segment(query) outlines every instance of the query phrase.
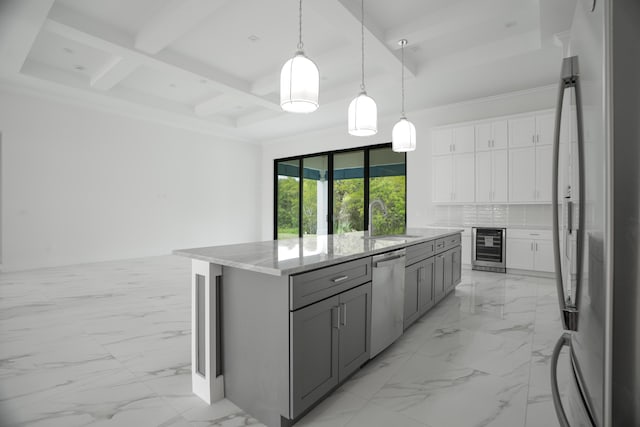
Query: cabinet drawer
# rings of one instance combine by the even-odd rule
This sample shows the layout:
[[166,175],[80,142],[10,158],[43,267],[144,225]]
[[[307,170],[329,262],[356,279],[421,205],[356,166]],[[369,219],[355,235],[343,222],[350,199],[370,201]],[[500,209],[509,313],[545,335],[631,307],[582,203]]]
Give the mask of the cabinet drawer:
[[461,234],[458,233],[454,235],[448,236],[444,238],[438,239],[436,242],[436,252],[438,253],[456,246],[460,245],[461,241]]
[[360,259],[324,268],[291,276],[290,279],[290,309],[294,310],[339,293],[361,284],[365,283],[371,280],[371,257]]
[[553,236],[551,230],[538,230],[516,229],[507,229],[507,238],[520,239],[531,239],[552,240]]
[[434,255],[435,251],[436,241],[430,241],[406,247],[406,265],[409,266],[410,265],[428,258]]

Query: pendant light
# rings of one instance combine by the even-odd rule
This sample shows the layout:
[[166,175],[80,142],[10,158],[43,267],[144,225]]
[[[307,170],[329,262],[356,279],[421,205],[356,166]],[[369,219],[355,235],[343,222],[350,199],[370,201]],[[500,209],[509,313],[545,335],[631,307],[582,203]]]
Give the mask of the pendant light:
[[415,127],[405,116],[404,106],[405,102],[404,87],[404,48],[407,43],[407,39],[403,39],[398,42],[402,50],[402,111],[400,120],[394,125],[392,132],[392,150],[395,152],[401,152],[414,151],[416,147],[416,132]]
[[361,0],[361,47],[362,59],[361,64],[362,68],[361,73],[362,78],[360,87],[361,91],[359,95],[351,101],[348,110],[348,133],[355,136],[370,136],[377,133],[377,107],[375,102],[371,97],[367,96],[364,80],[364,0]]
[[303,51],[302,32],[302,0],[299,0],[299,40],[296,54],[285,63],[281,70],[280,91],[280,105],[284,111],[298,113],[309,113],[314,111],[318,108],[319,78],[319,72],[315,63],[305,56]]

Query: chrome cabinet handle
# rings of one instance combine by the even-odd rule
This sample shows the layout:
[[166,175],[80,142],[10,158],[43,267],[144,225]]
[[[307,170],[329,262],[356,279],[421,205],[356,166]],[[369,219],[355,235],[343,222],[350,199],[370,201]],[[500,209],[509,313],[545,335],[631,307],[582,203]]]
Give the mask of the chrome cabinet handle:
[[533,251],[534,250],[533,247],[533,242],[531,242],[530,245],[530,250]]
[[331,308],[332,314],[332,327],[336,329],[340,329],[340,308],[339,306],[335,306]]
[[346,326],[347,320],[347,308],[346,303],[344,303],[340,305],[340,326]]
[[[558,88],[553,145],[552,182],[552,208],[554,260],[558,300],[562,317],[563,329],[572,330],[577,330],[577,316],[576,305],[580,298],[582,283],[583,246],[584,232],[584,143],[581,90],[577,56],[563,59],[561,76]],[[579,195],[578,218],[576,273],[576,283],[575,300],[568,305],[566,298],[561,268],[559,215],[558,198],[559,166],[559,155],[561,124],[564,90],[573,87],[575,91],[575,96],[577,127],[578,168]]]
[[561,350],[565,346],[570,346],[571,340],[571,334],[564,332],[555,345],[552,355],[551,364],[551,388],[553,401],[557,417],[561,427],[570,427],[560,396],[557,378],[557,366]]
[[333,284],[334,283],[339,283],[344,281],[348,279],[350,277],[347,275],[345,275],[332,279]]

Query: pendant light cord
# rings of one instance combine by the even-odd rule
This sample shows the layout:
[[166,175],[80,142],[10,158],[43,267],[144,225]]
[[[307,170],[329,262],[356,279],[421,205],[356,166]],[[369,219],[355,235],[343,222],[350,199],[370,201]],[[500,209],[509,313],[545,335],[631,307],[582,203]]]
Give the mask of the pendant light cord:
[[407,42],[406,40],[402,40],[401,43],[401,59],[402,57],[401,66],[401,77],[402,75],[401,81],[402,91],[401,89],[402,95],[402,117],[405,117],[405,97],[404,76],[404,47]]
[[364,0],[362,0],[361,3],[361,48],[362,62],[361,66],[362,68],[361,72],[362,76],[361,87],[362,92],[365,92],[365,68],[364,64],[365,60],[364,45]]
[[299,0],[299,37],[298,50],[301,51],[303,50],[302,31],[302,0]]

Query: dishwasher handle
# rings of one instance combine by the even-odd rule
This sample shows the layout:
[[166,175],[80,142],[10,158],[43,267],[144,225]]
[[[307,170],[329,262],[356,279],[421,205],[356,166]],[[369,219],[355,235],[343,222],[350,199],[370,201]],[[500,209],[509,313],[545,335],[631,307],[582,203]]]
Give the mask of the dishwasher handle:
[[374,261],[373,267],[376,268],[382,268],[390,266],[397,264],[400,259],[404,260],[406,258],[405,254],[400,254],[402,255],[391,256],[393,257],[387,257],[382,260],[375,262]]

